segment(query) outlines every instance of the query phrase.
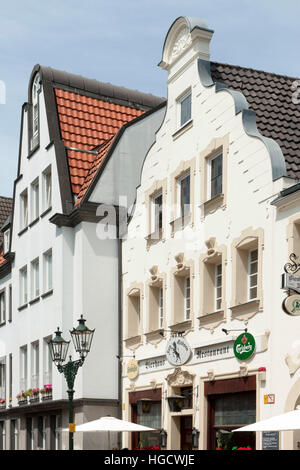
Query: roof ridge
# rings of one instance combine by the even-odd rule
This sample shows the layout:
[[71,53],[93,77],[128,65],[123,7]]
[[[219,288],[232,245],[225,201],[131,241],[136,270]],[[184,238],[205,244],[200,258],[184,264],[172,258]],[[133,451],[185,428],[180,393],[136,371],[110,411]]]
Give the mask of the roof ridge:
[[300,77],[293,77],[286,75],[280,74],[273,72],[269,72],[264,70],[252,68],[253,67],[245,67],[243,66],[226,63],[219,62],[215,61],[211,61],[212,64],[220,65],[225,66],[232,67],[240,69],[263,73],[270,75],[293,80],[299,80],[300,78]]

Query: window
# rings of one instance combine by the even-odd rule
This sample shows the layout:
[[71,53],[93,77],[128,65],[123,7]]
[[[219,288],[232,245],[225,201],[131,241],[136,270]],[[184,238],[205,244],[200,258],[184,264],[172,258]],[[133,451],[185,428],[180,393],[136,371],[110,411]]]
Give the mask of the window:
[[13,383],[13,360],[11,352],[9,355],[9,399],[13,398],[12,397]]
[[6,319],[6,297],[5,290],[2,290],[0,293],[0,324],[5,323]]
[[38,258],[31,262],[31,298],[32,300],[38,298],[40,294],[39,283],[39,258]]
[[9,285],[9,295],[8,304],[9,302],[8,309],[8,321],[11,322],[12,320],[12,285]]
[[27,346],[25,345],[20,348],[20,390],[26,390],[27,388]]
[[148,299],[148,307],[147,330],[148,333],[154,332],[164,327],[164,286],[163,281],[160,277],[154,282],[150,283],[147,297]]
[[39,216],[39,179],[37,178],[31,185],[31,221],[35,221]]
[[51,207],[52,201],[52,187],[51,166],[50,166],[43,172],[42,179],[42,188],[43,198],[42,196],[43,211],[45,211]]
[[158,323],[159,329],[163,328],[164,318],[164,304],[163,287],[159,288],[159,296],[158,315]]
[[130,338],[141,335],[140,329],[141,325],[141,292],[140,288],[133,287],[129,291],[127,296],[128,308],[128,318],[127,337]]
[[20,196],[20,228],[21,230],[27,227],[28,225],[28,193],[27,188]]
[[186,123],[191,119],[191,93],[190,91],[182,97],[179,101],[180,109],[180,127],[184,125]]
[[31,146],[30,150],[32,150],[38,145],[39,141],[39,92],[41,87],[40,80],[40,75],[38,74],[37,73],[33,82],[32,93],[32,129]]
[[28,289],[27,280],[27,265],[20,270],[20,306],[26,305],[28,301],[28,292],[27,287]]
[[35,388],[39,387],[39,343],[38,341],[31,344],[31,388]]
[[51,339],[52,339],[52,335],[48,337],[44,338],[43,347],[43,384],[52,384],[52,361],[50,353],[48,344]]
[[9,252],[10,242],[10,229],[7,229],[4,233],[3,235],[4,239],[4,254]]
[[259,250],[255,249],[249,252],[248,259],[248,296],[249,300],[255,299],[257,298],[258,276],[258,251]]
[[5,359],[1,359],[0,362],[0,399],[2,399],[6,400],[6,363]]
[[152,198],[152,233],[159,232],[162,228],[162,193],[159,193]]
[[223,158],[222,157],[222,153],[218,155],[213,157],[209,160],[210,172],[210,192],[209,196],[211,199],[221,194],[222,194],[222,162]]
[[34,433],[33,418],[31,417],[26,417],[26,450],[34,450]]
[[0,450],[5,450],[6,448],[6,434],[5,421],[0,421]]
[[44,292],[46,293],[52,290],[53,286],[52,285],[52,250],[48,250],[44,255]]
[[46,450],[46,417],[42,416],[38,416],[38,430],[37,445],[38,449],[42,450]]
[[190,173],[189,173],[177,179],[178,189],[178,196],[179,212],[179,216],[183,216],[190,213]]
[[221,310],[222,300],[222,264],[217,264],[215,267],[215,310],[217,311]]
[[191,314],[190,296],[191,294],[190,278],[188,275],[186,278],[185,276],[184,289],[184,319],[185,321],[190,320]]

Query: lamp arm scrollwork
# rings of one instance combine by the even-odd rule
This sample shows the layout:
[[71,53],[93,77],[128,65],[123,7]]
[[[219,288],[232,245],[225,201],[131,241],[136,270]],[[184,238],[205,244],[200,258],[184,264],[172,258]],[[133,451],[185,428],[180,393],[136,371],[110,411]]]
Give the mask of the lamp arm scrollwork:
[[300,270],[300,263],[296,262],[298,261],[298,258],[295,253],[291,253],[290,257],[289,255],[290,262],[289,262],[284,265],[284,271],[289,274],[294,274]]

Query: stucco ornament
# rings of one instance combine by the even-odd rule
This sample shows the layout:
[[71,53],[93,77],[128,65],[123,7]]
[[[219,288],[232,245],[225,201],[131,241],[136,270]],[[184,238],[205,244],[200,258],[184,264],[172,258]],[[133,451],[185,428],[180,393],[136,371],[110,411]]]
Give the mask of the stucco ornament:
[[187,27],[184,27],[179,33],[176,39],[172,50],[171,57],[171,62],[177,58],[191,43],[192,42],[191,35]]
[[285,361],[289,369],[290,376],[291,375],[293,375],[300,367],[300,341],[295,341],[292,346],[292,351],[285,356]]
[[173,387],[178,386],[183,386],[192,385],[193,381],[194,375],[186,371],[184,371],[179,367],[178,366],[173,373],[168,375],[167,378],[168,385]]

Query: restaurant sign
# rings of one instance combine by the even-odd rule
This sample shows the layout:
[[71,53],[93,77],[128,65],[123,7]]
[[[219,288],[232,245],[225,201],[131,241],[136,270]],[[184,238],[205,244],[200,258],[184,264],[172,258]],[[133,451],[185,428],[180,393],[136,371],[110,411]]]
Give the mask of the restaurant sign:
[[240,335],[237,338],[234,343],[234,354],[237,359],[242,360],[242,361],[250,358],[253,354],[255,350],[255,341],[254,336],[247,332],[245,332]]

